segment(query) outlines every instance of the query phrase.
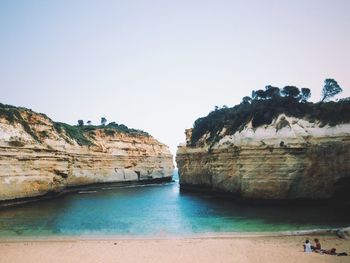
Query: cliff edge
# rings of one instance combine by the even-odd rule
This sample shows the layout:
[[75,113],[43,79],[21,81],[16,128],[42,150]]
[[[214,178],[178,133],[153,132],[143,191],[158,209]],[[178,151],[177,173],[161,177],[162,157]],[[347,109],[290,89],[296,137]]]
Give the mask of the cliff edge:
[[72,126],[67,124],[54,122],[44,114],[37,113],[29,109],[0,104],[0,201],[19,200],[60,193],[67,188],[100,183],[125,183],[154,180],[171,180],[173,168],[172,157],[168,147],[144,132],[113,123],[103,126],[94,126],[90,125],[82,127]]
[[301,103],[294,99],[280,97],[273,100],[259,100],[229,108],[217,109],[205,117],[198,119],[195,123],[194,128],[186,130],[186,143],[180,144],[176,156],[181,188],[186,189],[212,191],[231,195],[240,199],[251,200],[321,200],[335,198],[345,201],[350,201],[350,101],[319,103]]

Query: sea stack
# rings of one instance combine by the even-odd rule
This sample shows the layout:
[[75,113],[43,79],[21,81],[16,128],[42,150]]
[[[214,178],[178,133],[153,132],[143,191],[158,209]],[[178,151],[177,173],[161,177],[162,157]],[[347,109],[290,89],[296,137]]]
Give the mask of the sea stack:
[[85,185],[108,183],[134,183],[153,181],[166,181],[171,180],[173,168],[172,156],[167,146],[161,143],[145,132],[128,128],[124,125],[112,124],[96,126],[88,125],[80,127],[54,122],[44,114],[37,113],[29,109],[0,104],[0,203],[19,202],[60,193],[65,190]]
[[176,160],[179,170],[181,189],[203,190],[226,194],[245,200],[279,201],[286,200],[323,200],[337,197],[341,200],[350,200],[350,100],[345,100],[337,102],[317,103],[300,102],[289,98],[280,98],[273,100],[260,100],[238,105],[233,108],[216,109],[207,116],[196,121],[193,129],[186,130],[186,143],[179,145]]

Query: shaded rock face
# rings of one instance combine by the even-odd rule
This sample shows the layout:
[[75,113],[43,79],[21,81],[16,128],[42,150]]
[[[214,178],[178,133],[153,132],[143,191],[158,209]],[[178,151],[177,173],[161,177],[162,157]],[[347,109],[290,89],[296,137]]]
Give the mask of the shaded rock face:
[[159,142],[150,136],[115,132],[106,134],[103,129],[96,129],[89,139],[91,140],[91,145],[85,146],[80,145],[63,131],[61,133],[56,130],[52,121],[44,115],[21,109],[20,113],[33,132],[39,136],[39,140],[30,135],[22,124],[16,122],[12,123],[5,119],[0,117],[0,201],[40,196],[50,193],[58,193],[68,187],[93,184],[98,183],[129,182],[167,178],[171,179],[173,168],[172,156],[167,146]]
[[184,187],[189,187],[227,193],[246,199],[281,200],[306,199],[326,199],[334,197],[350,198],[350,124],[343,124],[332,127],[327,126],[321,127],[316,123],[310,123],[304,120],[281,115],[270,125],[252,129],[249,123],[243,130],[232,135],[226,135],[218,142],[210,146],[203,143],[195,148],[184,144],[178,147],[176,161],[179,169],[180,185]]

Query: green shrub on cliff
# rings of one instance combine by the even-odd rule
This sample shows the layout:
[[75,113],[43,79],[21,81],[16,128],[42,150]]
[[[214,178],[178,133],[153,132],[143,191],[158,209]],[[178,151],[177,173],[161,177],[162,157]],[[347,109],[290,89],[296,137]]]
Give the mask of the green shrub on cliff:
[[85,136],[83,126],[74,126],[64,123],[56,122],[54,126],[56,130],[60,133],[64,130],[69,137],[74,140],[80,145],[90,145],[93,143]]
[[80,145],[91,145],[95,135],[94,131],[98,130],[102,130],[106,136],[113,136],[117,133],[127,133],[131,135],[135,135],[150,136],[149,134],[141,130],[131,129],[126,126],[122,124],[117,124],[114,122],[110,123],[107,125],[101,125],[93,126],[95,125],[83,126],[78,125],[74,126],[65,123],[55,122],[54,125],[55,129],[60,133],[64,130],[68,136],[76,141]]
[[252,91],[252,98],[247,96],[243,98],[242,103],[231,108],[217,108],[205,117],[197,119],[194,123],[190,145],[195,146],[198,141],[204,134],[209,133],[206,143],[212,143],[217,141],[221,138],[220,133],[226,127],[226,134],[233,134],[237,131],[241,130],[251,121],[254,129],[262,125],[269,125],[275,117],[283,113],[289,116],[306,119],[312,122],[320,121],[322,126],[328,124],[332,126],[337,124],[350,122],[350,100],[340,100],[337,102],[326,102],[312,103],[307,101],[311,94],[310,90],[306,88],[299,89],[293,86],[287,86],[282,89],[270,86],[266,86],[265,90]]
[[[40,115],[45,119],[52,123],[54,129],[59,133],[65,132],[70,138],[74,140],[80,145],[91,145],[94,138],[94,131],[99,129],[104,131],[107,136],[112,136],[116,133],[127,133],[133,136],[151,136],[146,132],[140,130],[129,128],[125,125],[112,122],[107,125],[99,125],[95,126],[89,121],[88,126],[84,126],[84,124],[82,120],[78,122],[78,125],[71,125],[64,123],[58,122],[54,122],[44,114],[40,113],[33,112],[32,110],[22,107],[17,107],[0,103],[0,118],[4,118],[11,124],[19,123],[28,134],[34,139],[41,144],[41,139],[49,137],[49,132],[45,130],[37,132],[32,124],[39,124],[40,120],[37,118],[35,118],[35,115]],[[46,120],[45,123],[40,123],[46,126]]]
[[[39,142],[40,142],[40,140],[38,136],[28,123],[28,120],[26,120],[22,117],[21,112],[22,111],[27,111],[29,116],[32,114],[32,111],[29,109],[21,107],[17,107],[0,103],[0,118],[5,118],[8,122],[12,124],[16,122],[22,125],[23,129],[35,140]],[[37,114],[39,114],[47,118],[47,116],[43,114],[39,113]]]
[[[129,129],[126,125],[122,124],[118,124],[115,122],[110,122],[108,125],[104,126],[107,130],[111,130],[111,129],[117,132],[122,132],[135,135],[150,136],[148,133],[142,130],[130,128]],[[99,126],[100,128],[102,127],[100,126]]]

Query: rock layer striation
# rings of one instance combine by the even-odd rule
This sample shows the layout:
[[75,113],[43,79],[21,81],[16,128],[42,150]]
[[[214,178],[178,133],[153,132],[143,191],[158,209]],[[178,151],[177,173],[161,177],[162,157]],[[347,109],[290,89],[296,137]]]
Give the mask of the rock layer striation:
[[282,113],[269,125],[262,126],[254,129],[250,123],[232,135],[225,135],[225,128],[221,132],[222,138],[217,142],[209,145],[204,142],[210,134],[205,134],[194,148],[190,146],[191,130],[186,131],[187,144],[181,144],[178,148],[176,160],[179,169],[180,183],[182,188],[206,190],[230,194],[245,199],[274,200],[319,199],[326,199],[334,197],[349,198],[350,188],[350,124],[342,124],[334,126],[321,126],[318,122],[312,123],[306,120],[286,116]]
[[83,134],[90,142],[86,145],[81,145],[63,129],[57,129],[56,124],[44,114],[40,114],[23,108],[15,108],[15,117],[8,119],[10,109],[3,107],[0,113],[0,201],[16,200],[26,198],[30,198],[59,193],[67,188],[100,183],[125,183],[154,180],[171,180],[173,168],[172,156],[167,146],[159,142],[152,137],[144,133],[136,133],[120,132],[105,128],[96,128]]

